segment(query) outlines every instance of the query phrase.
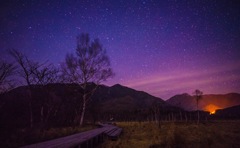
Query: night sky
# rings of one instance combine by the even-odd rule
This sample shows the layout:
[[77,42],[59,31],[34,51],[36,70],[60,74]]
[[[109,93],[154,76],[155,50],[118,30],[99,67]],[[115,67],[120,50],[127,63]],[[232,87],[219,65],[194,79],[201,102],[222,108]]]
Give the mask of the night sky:
[[74,53],[76,46],[76,36],[84,32],[89,33],[91,38],[99,38],[109,56],[113,70],[116,74],[114,78],[108,80],[104,84],[111,86],[117,83],[139,90],[145,91],[155,96],[160,97],[165,100],[176,94],[187,93],[191,94],[196,89],[200,89],[204,94],[215,93],[219,94],[234,92],[240,92],[240,2],[228,0],[151,0],[142,1],[118,0],[99,2],[93,1],[67,0],[63,1],[59,0],[49,2],[45,0],[35,0],[31,1],[27,0],[1,0],[0,5],[0,42],[1,58],[7,61],[6,50],[10,48],[15,48],[25,53],[32,59],[38,61],[48,61],[58,66],[64,61],[66,53]]

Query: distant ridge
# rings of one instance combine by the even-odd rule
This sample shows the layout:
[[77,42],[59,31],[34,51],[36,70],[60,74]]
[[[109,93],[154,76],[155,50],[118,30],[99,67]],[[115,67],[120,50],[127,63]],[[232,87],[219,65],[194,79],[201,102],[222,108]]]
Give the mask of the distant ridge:
[[223,118],[234,119],[240,119],[240,105],[236,105],[238,106],[227,107],[229,108],[221,109],[217,110],[215,116]]
[[147,93],[142,91],[138,91],[128,87],[120,85],[121,84],[116,84],[112,86],[111,87],[100,85],[96,92],[93,96],[93,101],[96,101],[100,103],[100,110],[106,110],[111,111],[117,110],[142,109],[149,108],[152,104],[157,102],[163,105],[168,105],[165,101],[160,98],[155,97]]
[[[230,93],[226,94],[209,94],[203,95],[203,97],[199,102],[199,108],[200,110],[211,111],[219,109],[221,109],[233,106],[240,105],[240,94],[236,93]],[[166,102],[174,106],[176,106],[184,109],[190,111],[196,110],[196,101],[194,97],[190,95],[185,93],[185,94],[176,95],[167,100]]]

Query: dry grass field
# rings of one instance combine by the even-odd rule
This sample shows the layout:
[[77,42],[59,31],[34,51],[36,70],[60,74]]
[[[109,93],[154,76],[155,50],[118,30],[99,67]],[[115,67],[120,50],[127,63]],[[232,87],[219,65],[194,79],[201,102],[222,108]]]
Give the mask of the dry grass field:
[[162,122],[160,129],[155,123],[143,122],[142,123],[136,122],[121,122],[116,124],[124,129],[122,134],[119,139],[115,141],[107,140],[98,147],[103,148],[159,148],[157,147],[180,148],[182,147],[187,148],[220,148],[240,148],[240,121],[211,121],[204,123],[200,123],[198,126],[196,123]]

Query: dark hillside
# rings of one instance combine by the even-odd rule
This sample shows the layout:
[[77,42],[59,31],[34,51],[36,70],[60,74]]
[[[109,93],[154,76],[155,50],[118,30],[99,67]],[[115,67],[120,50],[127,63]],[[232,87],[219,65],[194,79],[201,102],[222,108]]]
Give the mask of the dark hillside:
[[[93,95],[91,100],[88,105],[86,117],[86,121],[99,120],[107,120],[112,117],[117,120],[123,120],[123,114],[124,116],[124,120],[129,119],[137,119],[146,120],[147,116],[149,116],[149,112],[154,104],[159,104],[163,108],[165,108],[165,112],[169,108],[171,111],[176,109],[168,105],[161,99],[150,95],[146,93],[141,91],[137,91],[133,89],[125,87],[118,84],[111,87],[100,85]],[[34,121],[35,125],[39,125],[43,120],[40,115],[44,115],[45,119],[49,126],[69,126],[77,123],[76,118],[76,109],[79,109],[81,104],[81,89],[79,86],[72,84],[51,84],[44,86],[36,85],[32,87],[33,89],[32,98]],[[28,88],[25,86],[21,86],[10,91],[3,95],[2,94],[1,100],[2,104],[0,110],[0,122],[3,127],[27,127],[29,120],[29,96],[30,94]],[[89,84],[89,87],[91,87],[96,84]]]

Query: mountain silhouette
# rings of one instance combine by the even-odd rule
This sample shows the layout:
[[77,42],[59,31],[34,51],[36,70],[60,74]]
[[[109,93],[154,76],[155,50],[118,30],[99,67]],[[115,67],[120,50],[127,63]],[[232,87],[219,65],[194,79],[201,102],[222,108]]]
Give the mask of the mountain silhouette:
[[223,109],[216,110],[216,114],[214,116],[218,118],[220,118],[227,119],[225,118],[232,119],[240,119],[240,105],[236,105],[238,106],[234,106]]
[[[99,85],[96,90],[88,104],[87,109],[86,116],[86,120],[92,120],[93,117],[96,120],[108,120],[111,116],[115,116],[115,120],[132,119],[130,120],[139,119],[146,119],[149,113],[149,111],[154,104],[158,104],[164,108],[168,108],[173,111],[176,108],[169,106],[166,102],[159,98],[153,96],[143,91],[139,91],[117,84],[111,87],[103,85]],[[76,109],[79,109],[81,104],[81,87],[75,84],[50,84],[45,86],[37,85],[32,85],[32,103],[34,118],[34,123],[37,124],[41,121],[41,111],[45,114],[49,112],[49,121],[53,126],[58,125],[64,126],[69,125],[74,122],[76,114]],[[24,127],[28,124],[29,118],[29,91],[27,86],[22,86],[14,89],[6,93],[1,95],[0,121],[3,125],[15,127]],[[88,88],[97,86],[92,83],[88,83]]]

